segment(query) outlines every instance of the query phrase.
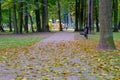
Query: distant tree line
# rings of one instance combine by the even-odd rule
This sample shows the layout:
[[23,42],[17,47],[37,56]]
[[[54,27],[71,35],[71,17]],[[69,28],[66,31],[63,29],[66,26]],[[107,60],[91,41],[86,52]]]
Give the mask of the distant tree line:
[[[31,31],[34,32],[45,32],[49,31],[48,22],[48,0],[1,0],[0,3],[0,31],[4,32],[5,31],[2,26],[2,14],[5,14],[1,11],[4,9],[6,9],[6,7],[7,7],[9,15],[5,15],[9,17],[8,24],[9,22],[9,29],[11,33],[14,29],[14,31],[15,34],[19,34],[23,33],[23,29],[24,31],[24,32],[28,33],[29,32],[28,28],[29,30],[28,25],[28,21],[30,20],[31,27]],[[36,29],[34,29],[33,24],[33,16],[35,13]],[[31,13],[32,12],[34,13]]]
[[[101,0],[75,0],[76,4],[75,2],[75,17],[76,15],[75,22],[75,27],[76,25],[75,31],[81,31],[83,30],[85,25],[87,25],[89,27],[89,31],[91,34],[91,32],[93,33],[96,29],[96,32],[99,32],[99,1]],[[119,0],[112,0],[112,13],[111,11],[112,15],[112,22],[113,26],[112,24],[113,30],[114,32],[118,32],[118,29],[120,29],[120,21],[119,17],[120,17],[118,14],[119,5],[118,5],[120,2]]]

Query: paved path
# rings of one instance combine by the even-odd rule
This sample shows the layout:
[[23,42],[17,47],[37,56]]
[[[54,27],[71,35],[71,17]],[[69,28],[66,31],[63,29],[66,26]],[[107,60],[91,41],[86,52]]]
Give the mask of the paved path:
[[42,41],[43,42],[56,42],[67,41],[74,40],[74,33],[72,32],[59,32],[50,37]]
[[[93,73],[90,67],[85,62],[89,63],[88,62],[90,61],[88,57],[84,59],[82,59],[82,56],[88,56],[83,53],[80,52],[75,54],[71,53],[74,51],[75,47],[73,45],[75,44],[69,44],[69,40],[70,41],[74,40],[74,33],[70,32],[59,32],[51,36],[44,40],[36,44],[30,49],[20,52],[17,53],[18,55],[12,57],[11,55],[10,59],[5,59],[7,60],[1,63],[0,64],[0,80],[95,80],[95,76],[91,76],[92,72]],[[54,43],[56,44],[53,44]]]

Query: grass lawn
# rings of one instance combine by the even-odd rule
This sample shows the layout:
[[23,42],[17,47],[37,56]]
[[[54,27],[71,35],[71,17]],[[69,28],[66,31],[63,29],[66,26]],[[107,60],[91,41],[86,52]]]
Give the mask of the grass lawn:
[[[99,35],[101,34],[98,33],[94,33],[96,34],[89,35],[89,38],[93,40],[99,40]],[[116,41],[120,41],[120,32],[114,32],[113,35],[115,41],[118,40]]]
[[0,38],[0,50],[8,48],[14,48],[19,47],[19,48],[24,46],[28,46],[33,44],[41,40],[42,38],[39,36],[8,36],[4,37],[4,36]]

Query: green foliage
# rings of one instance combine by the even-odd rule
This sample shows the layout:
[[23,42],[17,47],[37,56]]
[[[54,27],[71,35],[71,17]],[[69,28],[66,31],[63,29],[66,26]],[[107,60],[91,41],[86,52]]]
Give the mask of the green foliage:
[[4,24],[8,23],[8,10],[6,8],[5,10],[1,10],[3,11],[1,12],[5,14],[2,14],[2,23],[6,23]]
[[48,13],[49,17],[50,18],[57,18],[57,9],[56,0],[48,0],[48,5],[49,15]]

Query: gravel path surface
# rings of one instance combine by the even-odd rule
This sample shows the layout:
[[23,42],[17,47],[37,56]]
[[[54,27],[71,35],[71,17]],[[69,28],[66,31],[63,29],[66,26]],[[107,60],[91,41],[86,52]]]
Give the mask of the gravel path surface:
[[61,32],[57,33],[50,37],[42,41],[43,42],[56,42],[67,41],[74,40],[74,33],[72,32]]
[[90,66],[86,63],[90,63],[90,59],[88,57],[86,58],[87,55],[81,52],[79,52],[75,54],[71,53],[74,51],[75,47],[70,44],[74,39],[74,33],[72,32],[59,32],[36,44],[29,49],[28,49],[24,51],[16,53],[19,55],[12,56],[4,61],[0,63],[0,80],[96,80],[96,77],[92,75],[93,73]]

